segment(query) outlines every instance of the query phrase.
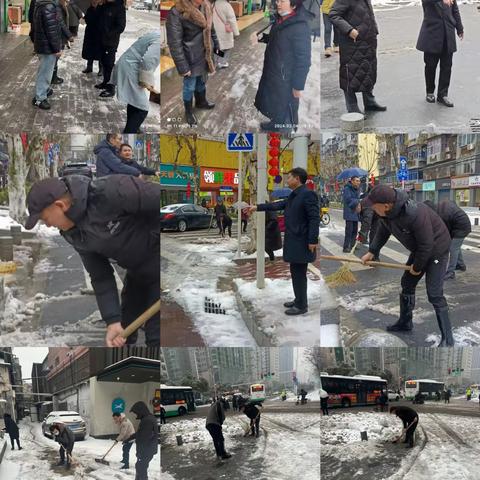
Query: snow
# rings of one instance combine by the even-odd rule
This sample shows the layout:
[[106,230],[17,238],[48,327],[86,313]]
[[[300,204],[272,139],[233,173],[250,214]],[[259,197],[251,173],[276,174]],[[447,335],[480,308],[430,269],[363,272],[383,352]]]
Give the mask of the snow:
[[[30,230],[31,232],[36,233],[39,238],[46,238],[59,235],[59,230],[53,227],[47,227],[44,223],[38,222],[34,229]],[[24,227],[9,216],[7,211],[3,210],[0,210],[0,230],[9,230],[11,226],[21,226],[23,231],[27,231]]]
[[[37,480],[38,478],[51,479],[77,480],[85,478],[96,480],[133,480],[135,476],[135,470],[133,466],[136,458],[134,444],[130,452],[130,458],[131,468],[127,470],[120,470],[122,454],[121,445],[117,445],[107,456],[110,466],[102,465],[92,460],[102,456],[112,444],[112,440],[100,440],[89,437],[84,441],[75,442],[73,453],[73,458],[79,462],[78,466],[74,467],[69,475],[63,468],[52,468],[52,464],[58,460],[58,444],[43,436],[40,423],[32,423],[28,420],[22,420],[20,424],[20,435],[23,451],[7,449],[4,459],[0,466],[0,478],[8,480]],[[153,480],[160,480],[160,454],[158,453],[149,464],[149,477]]]
[[320,325],[320,343],[321,347],[340,347],[340,334],[339,325],[335,324]]

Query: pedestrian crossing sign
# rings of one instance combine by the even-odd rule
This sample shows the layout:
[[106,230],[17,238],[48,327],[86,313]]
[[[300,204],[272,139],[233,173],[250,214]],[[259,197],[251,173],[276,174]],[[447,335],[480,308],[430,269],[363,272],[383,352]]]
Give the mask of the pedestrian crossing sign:
[[227,140],[227,151],[237,152],[242,151],[254,151],[254,133],[228,133]]

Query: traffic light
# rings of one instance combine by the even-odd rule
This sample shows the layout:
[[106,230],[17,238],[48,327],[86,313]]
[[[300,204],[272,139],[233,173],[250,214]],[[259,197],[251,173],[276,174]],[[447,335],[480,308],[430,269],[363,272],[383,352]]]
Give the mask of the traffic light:
[[269,168],[268,172],[269,176],[274,177],[274,183],[281,183],[282,179],[280,175],[279,163],[280,147],[281,144],[280,133],[268,133],[268,155],[269,159],[268,162]]

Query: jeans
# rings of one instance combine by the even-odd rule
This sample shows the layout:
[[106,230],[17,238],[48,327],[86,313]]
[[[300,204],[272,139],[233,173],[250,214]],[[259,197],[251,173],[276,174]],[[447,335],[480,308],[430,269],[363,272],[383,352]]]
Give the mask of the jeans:
[[206,86],[202,76],[188,76],[183,78],[183,101],[186,102],[192,101],[195,92],[202,92],[206,90]]
[[465,239],[464,236],[460,238],[456,237],[452,239],[450,246],[450,258],[448,266],[446,273],[447,275],[454,274],[457,266],[464,267],[465,265],[462,254],[461,249],[462,244]]
[[333,46],[337,46],[338,44],[338,35],[337,30],[333,25],[330,19],[328,14],[323,13],[322,16],[323,16],[324,30],[324,40],[325,48],[333,47],[332,46],[331,41],[332,31],[333,29]]
[[57,58],[55,54],[40,54],[38,55],[40,62],[38,67],[35,88],[35,96],[37,101],[40,102],[47,99],[47,94],[50,87],[53,74]]
[[122,463],[126,464],[124,465],[129,465],[129,457],[130,449],[132,448],[133,444],[133,442],[127,442],[129,443],[124,443],[122,446]]
[[355,244],[358,231],[358,221],[353,221],[345,220],[345,234],[343,248],[345,250],[351,250]]
[[132,105],[128,104],[127,107],[127,122],[125,127],[123,133],[131,133],[135,134],[138,133],[141,126],[145,120],[148,114],[148,111],[140,109]]
[[290,269],[294,293],[295,295],[295,306],[299,309],[304,309],[308,308],[307,291],[307,275],[308,263],[290,263]]
[[[431,258],[424,269],[421,274],[416,276],[412,275],[407,271],[403,274],[401,281],[402,290],[402,294],[409,295],[415,295],[416,286],[423,276],[425,275],[426,279],[426,287],[428,300],[433,306],[435,310],[449,307],[443,292],[444,277],[448,260],[448,253],[438,258]],[[411,255],[406,265],[411,265],[413,262],[413,256]]]

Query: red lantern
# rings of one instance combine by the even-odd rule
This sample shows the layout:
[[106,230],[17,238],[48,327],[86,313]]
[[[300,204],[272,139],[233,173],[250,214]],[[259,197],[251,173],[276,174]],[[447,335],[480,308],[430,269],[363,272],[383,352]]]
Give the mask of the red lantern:
[[189,199],[191,195],[191,185],[189,181],[187,185],[186,195],[187,199]]
[[269,162],[268,162],[271,167],[278,167],[279,165],[279,159],[276,157],[274,157],[270,159]]

